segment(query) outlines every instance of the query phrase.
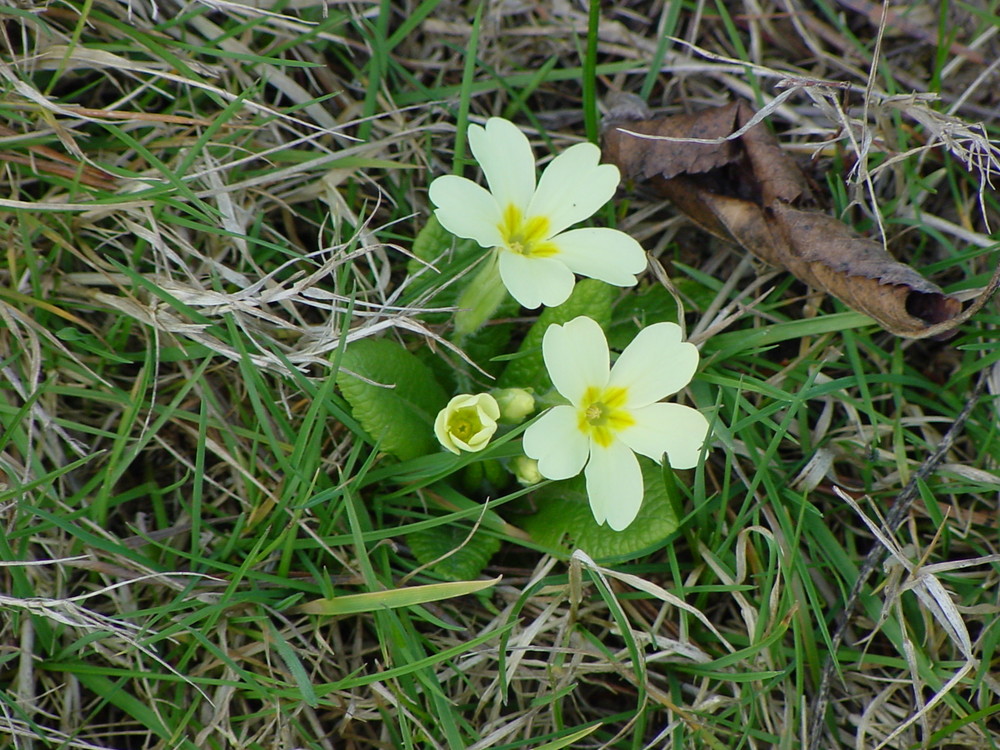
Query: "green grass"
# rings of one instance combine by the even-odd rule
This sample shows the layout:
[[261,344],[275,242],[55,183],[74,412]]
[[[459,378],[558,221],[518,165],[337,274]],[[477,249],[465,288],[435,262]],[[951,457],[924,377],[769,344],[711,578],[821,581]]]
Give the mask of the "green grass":
[[[387,454],[343,389],[343,369],[371,339],[398,341],[402,361],[453,394],[461,384],[485,391],[491,382],[453,348],[450,306],[476,253],[460,243],[419,274],[414,241],[430,217],[427,184],[450,171],[478,178],[465,138],[466,124],[501,114],[525,128],[541,158],[596,135],[609,92],[632,91],[670,112],[693,111],[740,96],[773,99],[777,73],[850,83],[849,125],[872,136],[864,161],[871,184],[847,180],[857,158],[839,126],[802,92],[768,121],[813,178],[830,210],[877,236],[879,214],[892,251],[952,293],[982,288],[993,271],[999,204],[979,174],[941,134],[986,120],[995,104],[968,47],[993,60],[998,9],[953,2],[883,38],[873,89],[887,94],[936,93],[940,102],[872,100],[866,122],[859,120],[878,27],[839,3],[819,3],[790,19],[783,4],[690,3],[479,7],[442,0],[268,7],[121,5],[72,1],[43,9],[4,8],[0,57],[0,247],[0,747],[163,748],[803,748],[824,663],[832,657],[837,670],[818,748],[876,747],[968,664],[968,673],[887,747],[1000,747],[995,705],[998,467],[996,309],[991,303],[947,342],[902,340],[781,273],[755,267],[640,189],[626,185],[604,214],[655,254],[676,287],[703,366],[682,397],[712,419],[713,443],[702,466],[666,479],[679,527],[667,540],[594,561],[525,531],[538,507],[571,486],[524,490],[498,468],[520,452],[518,433],[461,458],[433,450],[401,461]],[[831,655],[833,628],[875,536],[833,488],[845,490],[869,518],[885,516],[960,413],[981,377],[992,378],[943,463],[927,477],[895,541],[914,565],[984,559],[974,566],[929,568],[954,601],[972,643],[972,660],[930,606],[880,565],[864,591],[844,643]],[[609,302],[610,340],[621,347],[641,325],[677,317],[675,300],[650,275]],[[538,314],[512,307],[484,334],[458,343],[492,374],[533,354],[517,350]],[[674,37],[741,65],[693,54]]]

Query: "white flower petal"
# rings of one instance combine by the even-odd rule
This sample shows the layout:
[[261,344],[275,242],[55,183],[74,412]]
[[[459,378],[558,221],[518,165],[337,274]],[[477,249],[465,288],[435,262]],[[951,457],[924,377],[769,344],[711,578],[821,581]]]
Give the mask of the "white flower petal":
[[701,456],[701,449],[708,433],[709,425],[704,415],[690,407],[674,403],[656,403],[631,411],[636,421],[634,425],[619,432],[618,436],[623,443],[636,452],[660,462],[664,453],[668,455],[671,466],[676,469],[688,469],[696,466]]
[[473,397],[478,416],[484,425],[495,424],[500,417],[500,410],[499,403],[493,395],[488,393],[480,393]]
[[591,216],[612,197],[620,181],[620,171],[613,165],[607,164],[599,165],[600,149],[591,143],[580,143],[571,147],[553,159],[544,171],[528,208],[528,216],[546,216],[550,222],[550,236],[554,236],[568,227]]
[[604,332],[592,318],[580,316],[562,325],[550,325],[543,335],[543,357],[546,368],[557,391],[575,405],[579,404],[586,390],[590,387],[602,388],[607,384],[609,375],[609,350]]
[[587,460],[589,452],[589,441],[586,435],[578,429],[576,411],[572,406],[561,405],[552,408],[524,431],[522,446],[526,455],[538,461],[538,470],[545,477],[552,479],[565,479],[579,474]]
[[502,216],[496,201],[489,191],[468,179],[452,175],[437,177],[431,184],[429,190],[429,198],[437,206],[435,214],[442,226],[456,236],[474,240],[484,247],[490,248],[502,244],[503,240],[499,228]]
[[681,330],[676,324],[664,322],[651,325],[643,329],[625,349],[612,368],[610,384],[628,388],[628,406],[635,408],[650,404],[678,391],[690,382],[698,366],[699,354],[696,346],[680,340]]
[[631,286],[637,283],[636,275],[646,269],[647,263],[645,254],[638,242],[626,233],[611,228],[583,228],[568,231],[551,238],[550,242],[556,245],[560,251],[559,258],[575,273],[618,286]]
[[535,189],[535,162],[530,143],[524,133],[515,125],[506,119],[494,117],[487,120],[485,128],[477,125],[470,125],[468,133],[471,150],[482,168],[491,192],[501,209],[512,203],[524,212],[528,207]]
[[591,444],[591,454],[585,470],[587,491],[592,511],[599,525],[606,520],[609,526],[616,531],[624,530],[635,518],[641,506],[644,490],[640,467],[634,453],[621,441],[614,441],[606,448]]
[[561,304],[569,297],[575,283],[575,277],[565,264],[553,257],[530,257],[502,249],[499,256],[499,272],[504,285],[510,293],[522,306],[533,309],[543,305],[552,307]]
[[434,433],[440,444],[449,451],[455,454],[459,454],[461,449],[456,445],[448,428],[448,421],[451,416],[447,408],[439,411],[436,417],[434,425]]

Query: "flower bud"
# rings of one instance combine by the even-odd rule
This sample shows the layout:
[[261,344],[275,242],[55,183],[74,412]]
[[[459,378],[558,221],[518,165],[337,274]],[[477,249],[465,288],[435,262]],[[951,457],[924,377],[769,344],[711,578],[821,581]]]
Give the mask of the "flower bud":
[[511,460],[510,467],[517,481],[524,486],[529,486],[541,482],[544,478],[538,469],[538,461],[526,456],[518,456]]
[[461,394],[451,399],[446,407],[438,413],[434,426],[435,435],[443,447],[457,455],[462,451],[477,452],[485,448],[496,431],[500,410],[493,396],[484,393],[475,395]]
[[530,391],[520,388],[507,388],[498,390],[493,393],[500,409],[501,420],[510,424],[518,424],[535,410],[535,400]]

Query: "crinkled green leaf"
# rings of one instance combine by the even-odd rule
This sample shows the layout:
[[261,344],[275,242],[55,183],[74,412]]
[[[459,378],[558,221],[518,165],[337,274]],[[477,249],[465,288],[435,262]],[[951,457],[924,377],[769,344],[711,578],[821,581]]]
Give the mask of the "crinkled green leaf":
[[[497,378],[507,362],[493,359],[509,351],[511,337],[516,327],[514,323],[496,322],[484,326],[460,341],[459,346],[468,357],[493,378]],[[440,353],[424,348],[417,355],[433,372],[439,383],[450,393],[469,391],[487,391],[495,387],[496,381],[484,376],[470,365],[455,356],[442,357]],[[500,319],[513,318],[519,310],[519,304],[509,296],[494,315]],[[454,305],[453,286],[434,299],[433,305]],[[443,317],[435,316],[435,320],[443,324],[450,318],[450,314]],[[432,317],[428,315],[422,318],[431,322]]]
[[551,388],[551,381],[545,368],[541,348],[542,337],[549,325],[565,323],[581,315],[590,316],[606,330],[610,322],[612,305],[619,288],[593,279],[584,279],[577,282],[571,295],[562,305],[544,309],[526,336],[518,350],[520,356],[511,360],[500,379],[499,387],[511,387],[534,388],[536,392],[543,393]]
[[[483,256],[486,251],[472,240],[457,238],[442,227],[435,216],[431,216],[412,244],[412,255],[407,264],[407,273],[417,278],[409,280],[405,300],[419,300],[422,307],[439,308],[453,306],[464,284],[446,284],[451,278],[467,269]],[[454,316],[452,312],[424,313],[420,318],[432,324],[444,324]]]
[[[615,323],[608,332],[608,339],[611,349],[623,350],[641,330],[649,325],[660,322],[678,322],[678,313],[677,304],[673,296],[665,287],[659,284],[652,284],[631,294],[623,296],[614,307],[614,317]],[[685,309],[705,310],[715,298],[715,292],[695,280],[682,278],[674,281],[674,285],[685,303]]]
[[[343,357],[337,383],[351,407],[355,417],[374,440],[378,441],[381,449],[403,460],[412,459],[436,450],[437,442],[433,433],[433,421],[439,411],[446,405],[447,396],[427,366],[399,344],[388,339],[363,339],[349,344]],[[368,383],[349,373],[355,373],[379,385]]]
[[609,345],[612,349],[623,350],[642,329],[648,325],[659,322],[677,322],[678,318],[677,304],[670,292],[661,285],[657,284],[648,286],[641,290],[623,297],[615,307],[614,312],[615,323],[608,332]]
[[439,576],[452,580],[478,579],[494,554],[498,552],[501,546],[499,538],[482,532],[476,533],[466,542],[468,535],[468,529],[454,525],[415,532],[406,536],[406,541],[418,561],[423,565],[444,557],[432,567]]
[[451,247],[455,237],[442,226],[434,214],[431,214],[427,222],[414,239],[411,250],[413,256],[407,261],[407,272],[411,274],[415,273],[423,267],[425,263],[434,261]]
[[652,284],[623,297],[615,307],[616,319],[638,317],[640,325],[666,321],[677,322],[677,304],[673,296],[668,289],[659,284]]
[[661,467],[653,461],[640,457],[645,490],[644,500],[636,519],[625,530],[618,532],[605,525],[598,526],[594,520],[582,476],[549,485],[535,493],[534,498],[539,510],[523,522],[522,526],[539,544],[568,551],[579,547],[595,560],[608,559],[619,560],[633,558],[662,546],[678,527],[678,521],[665,486]]
[[485,251],[473,240],[457,238],[442,226],[434,214],[431,214],[427,222],[414,239],[411,250],[413,256],[407,262],[407,272],[412,275],[425,266],[425,263],[439,263],[442,256],[454,247],[454,258],[465,258],[474,252],[481,253]]

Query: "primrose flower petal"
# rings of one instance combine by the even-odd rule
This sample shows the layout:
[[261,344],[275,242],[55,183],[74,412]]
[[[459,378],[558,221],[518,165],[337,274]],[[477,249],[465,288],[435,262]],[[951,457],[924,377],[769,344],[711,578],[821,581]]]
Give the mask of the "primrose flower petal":
[[489,192],[460,176],[442,176],[433,181],[428,195],[436,208],[435,213],[444,228],[459,236],[472,239],[497,253],[501,281],[514,298],[525,307],[554,306],[566,301],[573,288],[575,272],[621,286],[631,286],[645,266],[645,256],[637,242],[614,229],[564,231],[571,225],[589,217],[612,197],[621,177],[616,166],[599,163],[600,149],[589,143],[576,144],[554,158],[544,171],[536,189],[534,157],[527,137],[512,123],[501,118],[490,118],[484,126],[469,126],[469,145],[483,171],[490,188]]
[[[620,440],[634,451],[659,462],[666,453],[671,467],[677,469],[690,469],[697,465],[709,427],[707,419],[697,410],[684,405],[672,403],[655,403],[632,411],[637,423],[620,433]],[[670,432],[662,429],[664,424],[671,426]]]
[[543,357],[549,374],[554,386],[559,393],[574,404],[583,399],[586,390],[595,383],[606,384],[609,377],[610,365],[610,356],[604,332],[592,318],[580,316],[562,326],[554,325],[548,327],[543,336]]
[[636,282],[636,275],[646,269],[647,263],[645,254],[638,242],[625,233],[610,228],[584,228],[567,231],[556,236],[550,241],[560,249],[560,258],[575,273],[618,286],[633,286]]
[[553,258],[537,258],[533,259],[513,253],[502,253],[499,258],[499,273],[504,285],[517,302],[525,307],[533,309],[541,305],[556,306],[566,301],[572,291],[575,281],[572,271],[564,264]]
[[681,389],[693,376],[698,360],[696,347],[680,341],[680,329],[673,323],[653,324],[639,333],[609,370],[610,356],[605,335],[595,320],[582,316],[562,325],[550,325],[543,337],[543,359],[555,387],[571,404],[553,407],[525,430],[522,446],[527,456],[538,459],[538,472],[551,479],[564,479],[584,470],[591,509],[598,524],[608,523],[613,530],[623,530],[636,518],[643,498],[642,476],[635,454],[639,453],[660,462],[665,453],[674,468],[691,468],[697,465],[710,426],[704,416],[690,406],[658,402],[660,398]]
[[465,178],[452,175],[438,177],[430,186],[429,197],[438,207],[435,211],[436,218],[446,230],[459,237],[475,240],[483,247],[490,248],[503,241],[498,228],[500,220],[499,210],[491,194],[479,185]]
[[[639,333],[615,363],[610,380],[612,384],[629,388],[633,405],[640,406],[655,402],[678,391],[689,383],[697,368],[700,356],[697,348],[690,343],[681,341],[681,328],[673,323],[665,322],[648,326]],[[660,361],[660,367],[649,367],[650,361]]]
[[486,447],[496,430],[500,411],[496,400],[490,395],[485,393],[476,395],[462,394],[454,397],[437,415],[434,426],[435,435],[443,447],[457,455],[462,451],[477,452]]
[[609,526],[616,531],[622,531],[634,520],[641,506],[644,492],[642,474],[634,453],[622,442],[615,442],[606,447],[595,446],[585,470],[587,493],[596,521],[600,524],[606,520]]
[[539,472],[545,477],[552,479],[565,479],[580,474],[589,456],[589,445],[586,435],[576,428],[577,416],[575,409],[571,406],[561,405],[552,408],[526,430],[523,440],[523,448],[526,455],[537,460]]
[[498,206],[515,205],[523,212],[529,204],[535,189],[535,162],[530,143],[524,133],[515,125],[506,119],[493,117],[487,120],[486,126],[470,125],[468,133],[471,151],[482,168],[491,192]]
[[549,217],[551,233],[555,234],[591,216],[612,197],[620,181],[620,173],[616,166],[609,164],[599,165],[600,149],[592,143],[582,143],[574,145],[553,159],[544,171],[528,209],[530,215],[544,215]]

